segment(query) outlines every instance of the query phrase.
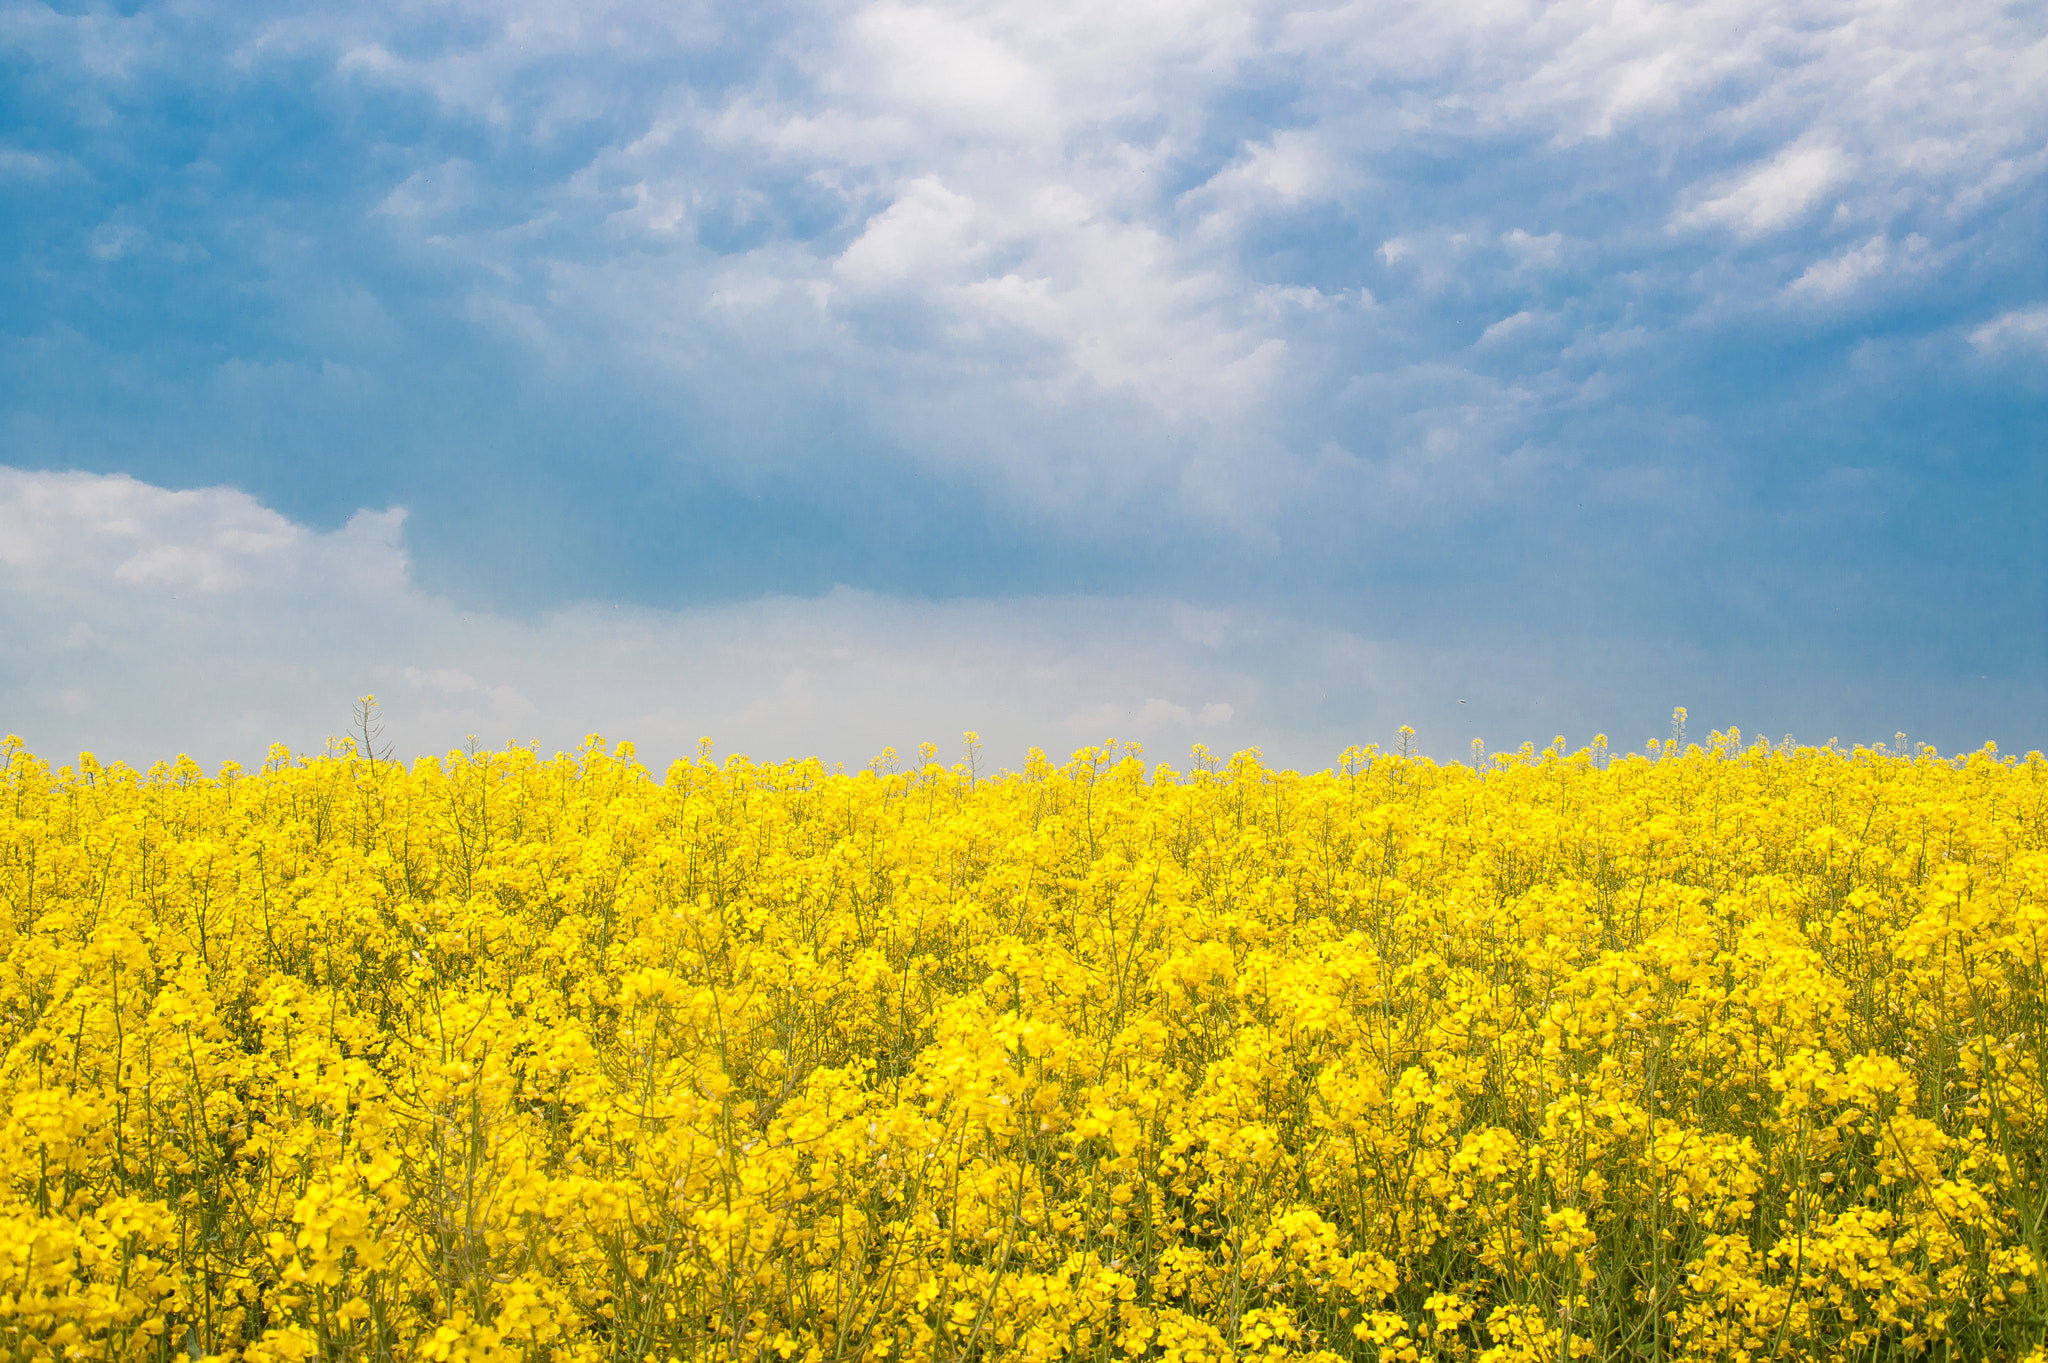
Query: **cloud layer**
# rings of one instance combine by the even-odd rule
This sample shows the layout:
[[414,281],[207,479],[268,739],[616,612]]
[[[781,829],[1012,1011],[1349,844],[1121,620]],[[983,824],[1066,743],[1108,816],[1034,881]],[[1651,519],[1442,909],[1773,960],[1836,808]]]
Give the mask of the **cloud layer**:
[[573,750],[589,732],[634,741],[657,770],[704,739],[765,759],[811,754],[851,765],[930,741],[951,758],[967,729],[981,733],[991,764],[1016,767],[1034,745],[1062,758],[1085,743],[1142,742],[1154,758],[1182,762],[1196,742],[1222,754],[1257,745],[1277,762],[1320,769],[1351,744],[1392,743],[1405,722],[1438,757],[1463,757],[1474,737],[1494,748],[1613,729],[1617,747],[1662,734],[1669,703],[1690,702],[1696,719],[1778,731],[1804,720],[1803,738],[1890,739],[1887,722],[1949,747],[1996,737],[2008,747],[2048,744],[2044,732],[1970,733],[1986,716],[2041,708],[2041,682],[1922,687],[1835,676],[1826,697],[1755,674],[1763,657],[1656,649],[1581,636],[1550,656],[1475,641],[1453,648],[1374,639],[1292,618],[1156,598],[1081,596],[914,603],[851,590],[673,612],[595,601],[519,619],[464,607],[422,591],[411,577],[399,511],[361,512],[335,531],[309,530],[232,489],[166,490],[117,475],[27,473],[0,467],[0,715],[41,754],[62,762],[83,749],[140,766],[186,751],[207,761],[258,761],[272,742],[306,753],[348,729],[353,697],[378,693],[394,750],[404,755],[518,741]]

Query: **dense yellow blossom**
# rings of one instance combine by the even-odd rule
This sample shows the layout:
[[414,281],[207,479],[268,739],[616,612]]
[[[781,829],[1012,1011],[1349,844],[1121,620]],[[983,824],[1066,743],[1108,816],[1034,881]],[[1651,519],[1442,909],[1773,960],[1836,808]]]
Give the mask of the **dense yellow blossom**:
[[546,760],[519,748],[396,765],[336,749],[262,769],[47,767],[9,740],[0,785],[0,1172],[0,1349],[18,1359],[754,1360],[1461,1360],[1895,1358],[2046,1360],[2048,761],[1745,745],[1724,735],[1628,757],[1554,747],[1460,765],[1358,749],[1318,776],[1267,770],[1254,753],[1178,773],[1116,746],[990,778],[968,764],[856,773],[702,757],[653,780],[624,744]]

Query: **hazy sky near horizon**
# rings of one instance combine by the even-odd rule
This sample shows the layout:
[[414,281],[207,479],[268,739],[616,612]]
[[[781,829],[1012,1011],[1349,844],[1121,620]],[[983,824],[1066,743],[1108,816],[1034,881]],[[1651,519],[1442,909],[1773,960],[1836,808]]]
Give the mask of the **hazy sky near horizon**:
[[999,765],[1116,736],[1178,762],[1193,741],[1316,767],[1407,722],[1438,757],[1601,731],[1636,749],[1686,704],[1693,728],[2048,749],[2048,9],[1982,0],[1923,7],[1882,0],[1354,0],[1317,6],[1214,0],[712,3],[341,3],[312,12],[225,0],[92,4],[0,0],[0,725],[53,757],[255,759],[272,740],[313,749],[374,689],[402,751],[530,739],[552,750],[597,729],[662,762],[709,734],[724,749],[849,761],[978,728]]

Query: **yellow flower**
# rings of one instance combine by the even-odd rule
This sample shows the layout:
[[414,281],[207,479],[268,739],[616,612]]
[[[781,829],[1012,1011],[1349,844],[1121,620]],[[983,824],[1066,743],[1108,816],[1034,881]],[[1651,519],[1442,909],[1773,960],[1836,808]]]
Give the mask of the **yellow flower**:
[[10,739],[1,771],[0,1339],[20,1359],[461,1360],[879,1359],[1484,1360],[1911,1356],[1940,1339],[1960,1357],[2047,1363],[2038,1225],[2048,1129],[2039,1040],[2048,1030],[2048,760],[1774,746],[1730,731],[1686,747],[1683,709],[1651,760],[1553,743],[1454,766],[1368,746],[1306,776],[1197,751],[1186,775],[1115,743],[991,778],[978,758],[843,772],[701,754],[655,778],[595,736],[576,754],[461,752],[404,767],[351,750],[208,778],[192,763],[50,769]]

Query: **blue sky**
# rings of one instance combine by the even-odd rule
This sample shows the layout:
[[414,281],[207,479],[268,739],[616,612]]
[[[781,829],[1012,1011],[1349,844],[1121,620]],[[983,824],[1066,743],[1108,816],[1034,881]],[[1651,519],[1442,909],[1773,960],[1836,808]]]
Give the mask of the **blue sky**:
[[272,740],[313,748],[375,689],[405,749],[531,737],[552,748],[597,728],[664,760],[706,734],[762,757],[814,751],[847,762],[980,728],[1000,761],[1116,736],[1176,759],[1194,741],[1312,766],[1409,722],[1439,756],[1602,731],[1635,748],[1686,704],[1694,729],[2048,748],[2048,17],[2037,5],[1806,0],[1176,3],[344,4],[315,13],[205,0],[108,6],[0,1],[0,722],[45,752],[250,759]]

